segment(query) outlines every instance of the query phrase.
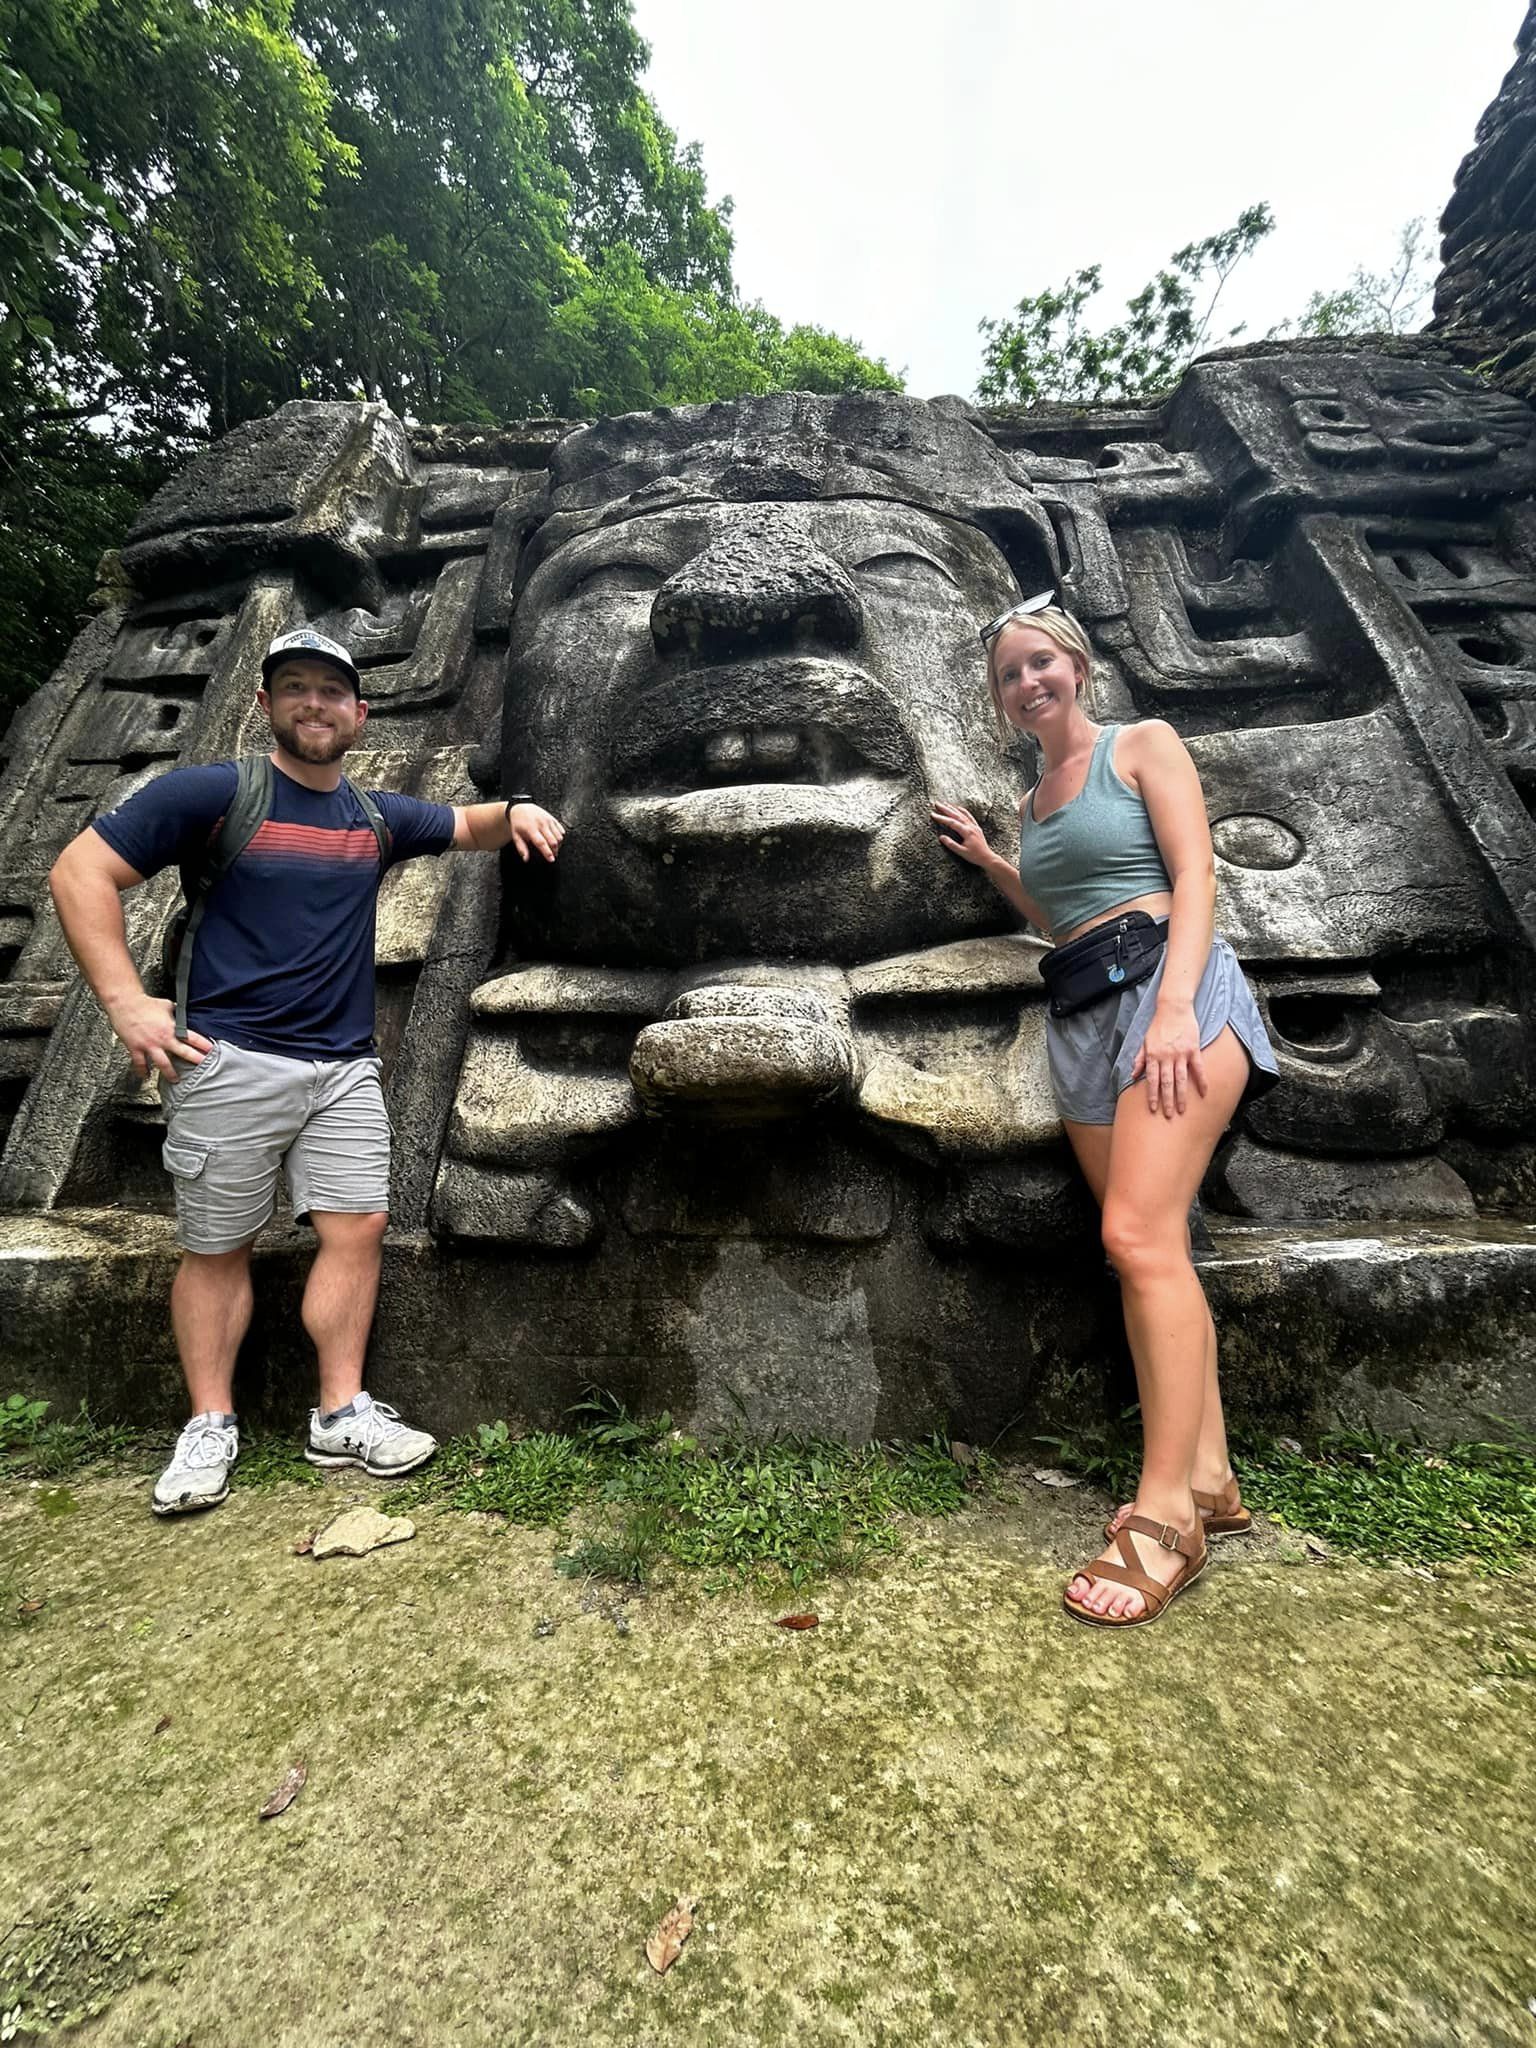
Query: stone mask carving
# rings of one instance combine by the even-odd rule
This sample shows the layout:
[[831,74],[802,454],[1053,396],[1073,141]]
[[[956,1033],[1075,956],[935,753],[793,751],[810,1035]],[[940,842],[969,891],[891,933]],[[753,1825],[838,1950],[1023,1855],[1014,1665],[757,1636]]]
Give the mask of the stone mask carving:
[[[1015,568],[973,508],[991,506],[1038,584],[1056,574],[1045,515],[970,425],[899,402],[930,442],[895,479],[837,438],[852,402],[797,399],[642,420],[615,462],[611,439],[636,422],[602,422],[554,473],[553,516],[532,546],[512,625],[506,719],[508,780],[537,788],[571,827],[567,852],[550,884],[509,907],[513,942],[541,956],[678,965],[738,954],[854,961],[1005,926],[995,899],[938,849],[927,814],[933,796],[949,795],[1000,827],[1013,808],[1013,782],[998,753],[975,626],[1019,594]],[[629,488],[606,504],[601,493],[615,479]]]

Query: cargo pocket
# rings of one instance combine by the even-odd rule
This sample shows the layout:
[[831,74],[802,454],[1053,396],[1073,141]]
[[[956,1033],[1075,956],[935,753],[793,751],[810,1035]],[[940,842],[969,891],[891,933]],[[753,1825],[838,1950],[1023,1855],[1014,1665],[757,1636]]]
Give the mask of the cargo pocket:
[[179,1182],[194,1182],[202,1176],[212,1149],[211,1145],[180,1138],[167,1138],[162,1147],[162,1165]]

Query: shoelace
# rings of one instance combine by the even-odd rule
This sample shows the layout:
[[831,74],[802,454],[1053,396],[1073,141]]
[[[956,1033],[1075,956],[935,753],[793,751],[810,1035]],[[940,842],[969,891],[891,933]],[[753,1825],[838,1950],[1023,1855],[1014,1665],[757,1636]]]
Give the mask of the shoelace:
[[185,1428],[179,1437],[173,1461],[173,1467],[192,1469],[226,1463],[229,1456],[228,1438],[233,1434],[226,1424],[205,1423]]
[[400,1419],[398,1411],[388,1404],[373,1401],[363,1413],[346,1419],[349,1423],[360,1425],[366,1452],[370,1451],[375,1443],[405,1433],[406,1427]]

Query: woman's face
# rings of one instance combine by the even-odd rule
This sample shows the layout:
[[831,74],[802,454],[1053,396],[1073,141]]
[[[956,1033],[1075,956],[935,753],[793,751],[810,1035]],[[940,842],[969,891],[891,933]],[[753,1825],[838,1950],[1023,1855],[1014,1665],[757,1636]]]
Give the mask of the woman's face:
[[1039,628],[1024,623],[1004,628],[994,650],[994,671],[1002,711],[1009,724],[1022,732],[1035,733],[1070,714],[1076,702],[1082,672],[1077,659]]

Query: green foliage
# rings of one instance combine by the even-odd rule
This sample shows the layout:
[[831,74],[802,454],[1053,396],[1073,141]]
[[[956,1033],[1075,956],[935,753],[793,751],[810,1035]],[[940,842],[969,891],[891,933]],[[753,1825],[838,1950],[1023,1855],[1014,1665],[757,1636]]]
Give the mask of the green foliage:
[[1246,207],[1231,227],[1177,250],[1155,277],[1127,302],[1124,319],[1095,333],[1086,325],[1085,311],[1100,289],[1101,267],[1093,264],[1073,274],[1061,287],[1021,299],[1011,318],[980,322],[985,341],[978,395],[984,402],[1027,404],[1046,399],[1082,404],[1147,398],[1170,389],[1200,349],[1239,336],[1240,326],[1219,335],[1212,330],[1217,303],[1230,274],[1275,227],[1268,204]]
[[12,1393],[0,1406],[0,1452],[9,1452],[18,1447],[30,1444],[48,1409],[48,1402],[30,1399],[20,1393]]
[[596,1578],[623,1586],[643,1587],[653,1582],[666,1553],[666,1511],[654,1505],[640,1504],[613,1520],[604,1528],[583,1537],[569,1553],[556,1559],[555,1570],[563,1576],[583,1579]]
[[16,13],[12,61],[60,101],[90,172],[115,211],[80,260],[57,265],[48,300],[63,381],[78,403],[139,433],[218,431],[292,391],[287,357],[319,282],[310,227],[325,181],[355,168],[351,153],[329,126],[331,88],[291,31],[292,0],[37,0]]
[[1415,331],[1422,323],[1431,301],[1436,275],[1434,247],[1423,217],[1407,221],[1400,231],[1397,248],[1385,271],[1377,273],[1358,266],[1347,284],[1331,292],[1314,291],[1294,326],[1287,321],[1271,331],[1273,335],[1332,336],[1368,333],[1405,333]]
[[183,1942],[166,1922],[178,1912],[179,1894],[172,1889],[144,1893],[121,1906],[77,1897],[61,1899],[50,1912],[35,1912],[9,1929],[0,1958],[0,2040],[67,2032],[100,2014],[129,1986],[173,1966]]
[[559,1524],[579,1501],[592,1494],[595,1474],[592,1456],[585,1444],[569,1436],[540,1433],[517,1439],[498,1425],[482,1425],[475,1438],[457,1438],[444,1445],[430,1465],[389,1496],[395,1512],[432,1501],[462,1511],[497,1513],[516,1523],[534,1527]]
[[[1290,1441],[1257,1436],[1233,1443],[1245,1503],[1286,1528],[1320,1538],[1334,1551],[1376,1562],[1401,1562],[1423,1567],[1461,1561],[1491,1572],[1511,1572],[1536,1554],[1536,1438],[1509,1425],[1503,1441],[1460,1443],[1438,1452],[1357,1431],[1332,1431],[1309,1453]],[[1101,1486],[1118,1502],[1133,1498],[1139,1474],[1140,1450],[1130,1408],[1107,1430],[1083,1430],[1069,1439],[1043,1437],[1063,1465]]]
[[583,1536],[557,1567],[566,1574],[646,1584],[662,1559],[706,1570],[711,1586],[751,1576],[799,1587],[832,1574],[858,1570],[872,1557],[899,1549],[904,1518],[952,1515],[967,1501],[965,1476],[938,1437],[928,1444],[857,1448],[816,1440],[786,1440],[755,1446],[727,1444],[709,1451],[670,1428],[669,1418],[635,1419],[612,1395],[596,1390],[575,1411],[587,1419],[576,1434],[513,1438],[500,1422],[448,1443],[431,1466],[390,1496],[396,1512],[432,1503],[455,1509],[499,1512],[512,1521],[537,1526],[558,1523],[582,1505],[598,1507],[602,1526]]
[[[655,1444],[668,1435],[672,1427],[670,1413],[666,1411],[651,1419],[632,1417],[625,1404],[610,1391],[593,1386],[582,1400],[566,1411],[574,1417],[584,1417],[583,1431],[596,1445],[632,1448],[641,1448]],[[693,1448],[693,1439],[686,1439],[688,1447]],[[499,1423],[494,1427],[504,1430],[505,1424]]]
[[237,1470],[239,1487],[244,1491],[275,1491],[286,1485],[317,1487],[324,1483],[322,1471],[306,1461],[302,1443],[291,1437],[242,1432]]
[[0,724],[58,661],[88,596],[98,555],[121,539],[134,507],[203,440],[294,397],[383,399],[404,417],[490,421],[549,411],[569,415],[707,400],[775,389],[899,388],[889,372],[842,339],[738,304],[732,283],[729,202],[709,205],[698,148],[683,148],[639,83],[649,54],[621,0],[29,0],[8,13],[9,46],[0,73],[0,474]]
[[52,329],[42,310],[51,281],[61,263],[82,261],[93,230],[126,228],[122,214],[89,175],[76,132],[63,124],[58,97],[38,90],[24,73],[0,59],[0,361],[52,339]]
[[95,1465],[119,1464],[133,1453],[139,1442],[138,1433],[120,1425],[94,1423],[83,1402],[75,1418],[46,1420],[50,1403],[12,1393],[0,1408],[0,1449],[8,1475],[36,1479],[58,1479]]
[[1536,1550],[1536,1439],[1521,1436],[1504,1443],[1461,1443],[1443,1452],[1427,1451],[1361,1432],[1338,1432],[1323,1438],[1315,1458],[1269,1442],[1252,1445],[1241,1463],[1245,1499],[1283,1526],[1321,1537],[1337,1552],[1428,1567],[1462,1559],[1491,1572],[1512,1572]]

